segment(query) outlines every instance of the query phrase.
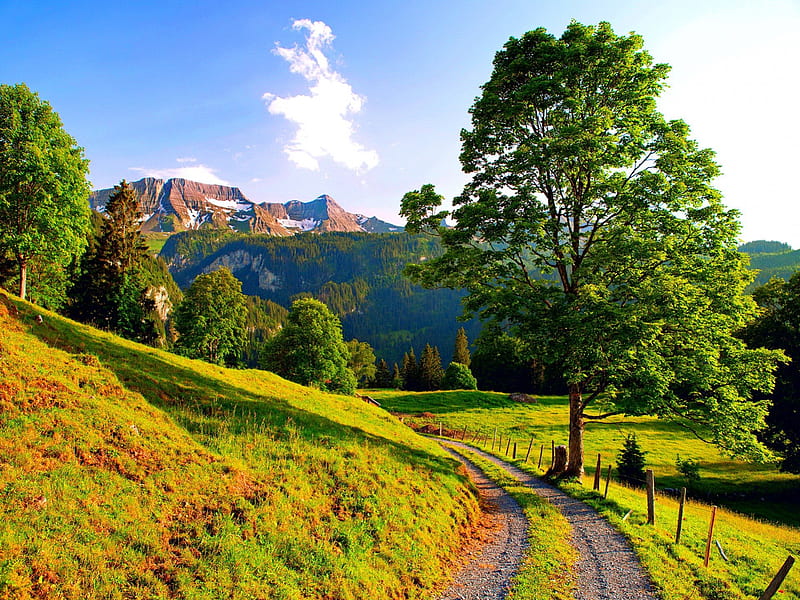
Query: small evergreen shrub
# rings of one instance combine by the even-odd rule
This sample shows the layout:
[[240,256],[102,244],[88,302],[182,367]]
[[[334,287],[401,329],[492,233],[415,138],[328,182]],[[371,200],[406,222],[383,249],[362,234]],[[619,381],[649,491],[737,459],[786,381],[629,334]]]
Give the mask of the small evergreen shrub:
[[640,486],[644,485],[645,479],[645,456],[646,452],[641,449],[636,438],[636,434],[630,434],[626,438],[620,451],[617,457],[617,471],[620,481],[621,481],[633,486]]

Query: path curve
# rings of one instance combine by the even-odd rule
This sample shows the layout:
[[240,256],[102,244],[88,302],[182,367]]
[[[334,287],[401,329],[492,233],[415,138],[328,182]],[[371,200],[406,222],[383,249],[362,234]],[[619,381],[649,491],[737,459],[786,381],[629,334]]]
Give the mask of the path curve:
[[569,496],[560,490],[506,462],[492,455],[465,444],[449,440],[448,444],[473,452],[503,469],[552,503],[565,517],[572,527],[572,543],[581,555],[576,564],[578,588],[575,595],[576,600],[657,600],[658,596],[626,538],[616,530],[590,506]]
[[478,488],[488,520],[488,541],[478,547],[456,575],[454,581],[446,591],[437,597],[438,600],[502,600],[506,597],[512,586],[512,580],[519,570],[527,545],[527,534],[528,522],[522,509],[516,501],[467,458],[444,446],[445,449],[464,464],[472,481]]

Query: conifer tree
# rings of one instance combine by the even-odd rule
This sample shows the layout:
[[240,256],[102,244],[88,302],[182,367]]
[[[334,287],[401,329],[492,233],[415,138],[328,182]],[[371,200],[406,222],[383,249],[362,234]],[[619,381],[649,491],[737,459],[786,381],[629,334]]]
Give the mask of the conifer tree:
[[77,280],[72,292],[73,302],[71,313],[75,318],[116,331],[124,336],[145,341],[152,341],[154,327],[152,320],[147,318],[154,305],[146,296],[146,286],[141,266],[147,255],[147,249],[140,231],[141,213],[136,193],[123,179],[114,189],[105,206],[105,216],[102,221],[98,239],[90,247],[84,258],[82,273]]
[[419,390],[420,380],[420,373],[413,347],[411,347],[408,352],[403,355],[403,365],[400,374],[403,382],[402,389],[414,391]]
[[393,380],[393,376],[385,359],[380,359],[377,365],[374,378],[375,386],[379,388],[387,388],[392,387]]
[[419,380],[420,382],[419,389],[425,391],[430,391],[440,389],[443,373],[440,354],[437,347],[426,344],[420,359],[419,368]]
[[401,375],[400,369],[397,363],[394,363],[393,367],[392,376],[392,380],[391,387],[397,389],[401,389],[403,386],[403,379]]
[[451,362],[459,363],[469,367],[471,362],[468,340],[465,329],[462,327],[458,330],[455,341],[453,357]]

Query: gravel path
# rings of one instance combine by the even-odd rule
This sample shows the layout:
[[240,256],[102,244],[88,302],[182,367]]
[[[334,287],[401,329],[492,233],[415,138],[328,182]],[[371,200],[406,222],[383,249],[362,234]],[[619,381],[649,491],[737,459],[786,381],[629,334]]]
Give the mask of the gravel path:
[[527,546],[527,532],[528,522],[519,504],[507,493],[487,477],[483,472],[467,459],[445,447],[445,449],[461,461],[467,469],[471,479],[478,488],[487,518],[485,525],[488,539],[484,543],[468,552],[468,560],[456,575],[454,582],[444,593],[438,596],[438,600],[500,600],[505,598],[511,588],[511,581],[518,571]]
[[[581,555],[576,565],[578,586],[575,600],[656,600],[658,596],[626,539],[593,509],[579,500],[573,499],[558,489],[487,453],[457,442],[448,441],[449,444],[469,450],[501,467],[542,496],[546,498],[563,513],[573,529],[572,543]],[[463,596],[471,598],[481,598],[485,596]]]

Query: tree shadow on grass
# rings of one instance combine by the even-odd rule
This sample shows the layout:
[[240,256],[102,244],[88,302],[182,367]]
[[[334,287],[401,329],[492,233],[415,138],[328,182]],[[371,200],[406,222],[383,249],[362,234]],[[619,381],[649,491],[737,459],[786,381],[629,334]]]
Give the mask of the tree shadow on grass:
[[[75,354],[92,354],[130,390],[139,393],[154,406],[164,411],[196,437],[202,421],[211,418],[234,425],[236,435],[269,430],[280,436],[294,435],[313,444],[324,440],[327,445],[349,442],[360,438],[360,442],[389,448],[394,456],[404,462],[421,466],[433,473],[451,476],[459,464],[451,458],[424,447],[429,443],[420,439],[417,448],[391,438],[394,431],[399,439],[405,434],[404,427],[383,411],[353,398],[327,394],[288,382],[265,372],[231,370],[130,342],[50,313],[39,324],[35,316],[46,312],[18,300],[5,297],[16,306],[19,318],[29,332],[50,346]],[[267,386],[274,387],[282,397],[266,390],[263,394],[223,378],[250,377],[256,384],[260,377]],[[339,411],[340,419],[316,412],[322,406],[329,412]],[[375,424],[372,431],[358,424],[359,421]],[[289,402],[288,397],[295,397],[298,403],[307,402],[307,407]]]

